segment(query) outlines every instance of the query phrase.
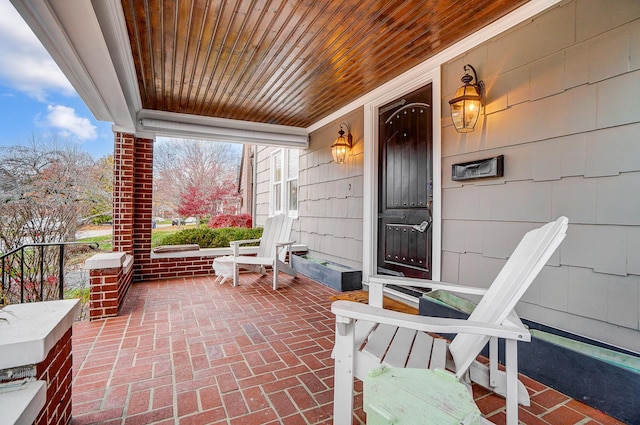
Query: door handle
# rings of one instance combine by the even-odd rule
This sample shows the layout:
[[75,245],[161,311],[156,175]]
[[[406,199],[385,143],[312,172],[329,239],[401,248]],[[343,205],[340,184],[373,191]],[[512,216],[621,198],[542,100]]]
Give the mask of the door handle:
[[423,233],[429,228],[431,223],[427,221],[423,221],[422,223],[413,225],[412,228],[418,231]]

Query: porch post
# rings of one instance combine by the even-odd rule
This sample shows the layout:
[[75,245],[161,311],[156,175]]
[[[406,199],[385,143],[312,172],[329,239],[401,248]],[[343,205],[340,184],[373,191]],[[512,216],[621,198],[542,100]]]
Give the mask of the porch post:
[[134,161],[135,139],[135,135],[120,132],[116,132],[114,143],[114,163],[113,186],[113,251],[133,254],[134,204]]
[[153,168],[153,139],[139,138],[132,134],[116,132],[115,137],[114,162],[113,199],[113,251],[130,254],[134,256],[133,277],[134,281],[142,280],[145,268],[151,261],[150,257],[152,224]]
[[153,266],[150,256],[151,250],[153,202],[153,147],[154,139],[137,137],[135,141],[133,174],[134,178],[133,191],[134,204],[133,217],[133,252],[134,258],[133,281],[140,281],[149,278],[149,271]]

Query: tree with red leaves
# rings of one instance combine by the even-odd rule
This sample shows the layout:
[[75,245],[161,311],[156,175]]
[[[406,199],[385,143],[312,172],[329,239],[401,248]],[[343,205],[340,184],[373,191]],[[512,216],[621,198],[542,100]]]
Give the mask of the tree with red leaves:
[[211,208],[210,194],[208,194],[200,187],[193,185],[187,188],[185,192],[181,195],[180,202],[178,209],[178,213],[182,216],[192,216],[196,217],[197,222],[195,223],[199,226],[200,217],[208,214]]
[[167,212],[174,215],[178,214],[182,217],[195,217],[198,225],[201,217],[223,213],[236,213],[239,200],[237,189],[237,181],[240,162],[240,150],[236,145],[193,140],[162,140],[154,146],[154,215],[162,215]]
[[239,227],[248,228],[252,228],[252,219],[251,215],[247,214],[241,214],[237,215],[233,214],[221,214],[211,218],[207,225],[210,228]]

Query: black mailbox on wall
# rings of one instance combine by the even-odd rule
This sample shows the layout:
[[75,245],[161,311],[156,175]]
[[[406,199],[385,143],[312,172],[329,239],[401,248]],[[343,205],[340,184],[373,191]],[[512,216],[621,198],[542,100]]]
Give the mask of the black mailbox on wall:
[[502,177],[504,174],[504,155],[500,155],[495,157],[468,162],[455,164],[452,165],[452,180],[457,181],[481,178],[494,177]]

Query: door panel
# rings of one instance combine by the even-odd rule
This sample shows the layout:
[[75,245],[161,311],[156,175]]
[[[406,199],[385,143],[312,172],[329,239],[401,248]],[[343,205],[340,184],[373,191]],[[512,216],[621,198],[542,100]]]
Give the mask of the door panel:
[[432,113],[430,105],[432,100],[431,84],[380,108],[379,118],[379,155],[378,174],[379,178],[378,225],[378,273],[425,278],[431,278],[431,239],[432,239],[430,206],[432,201]]

